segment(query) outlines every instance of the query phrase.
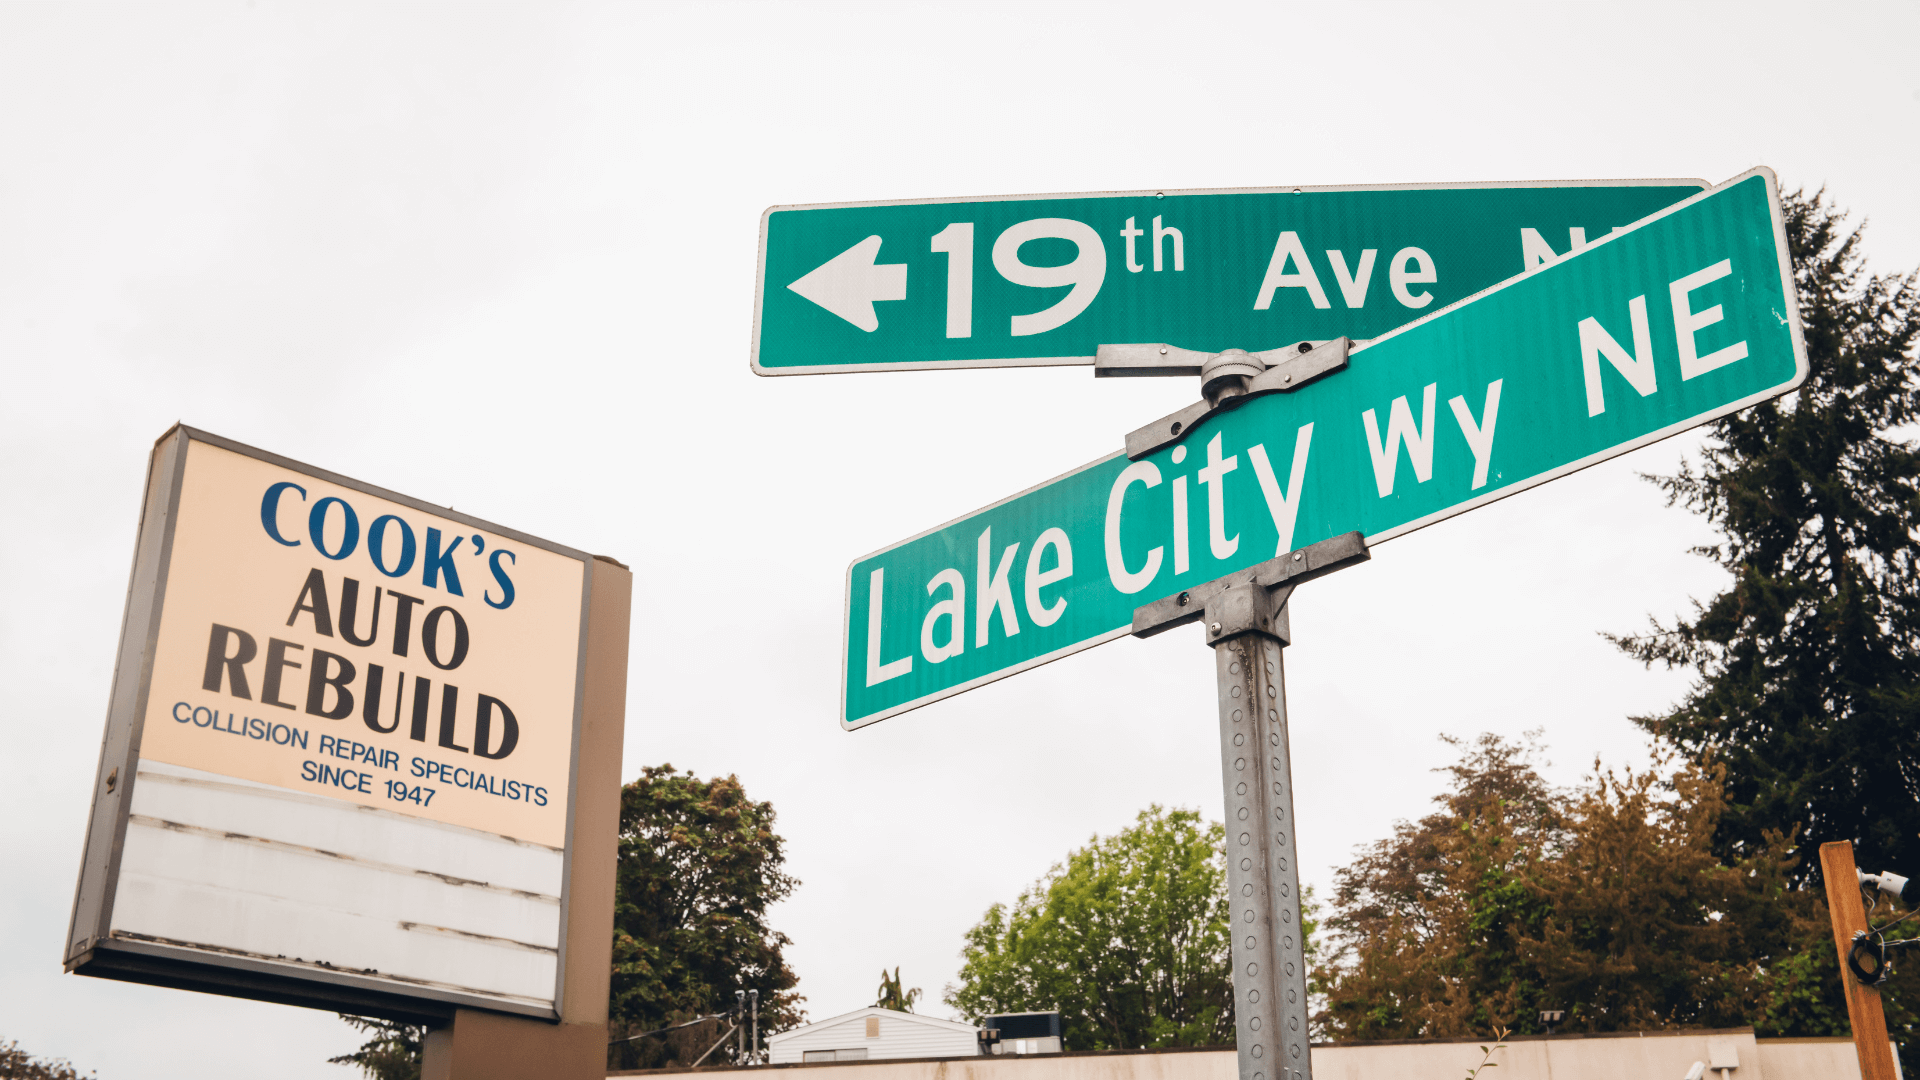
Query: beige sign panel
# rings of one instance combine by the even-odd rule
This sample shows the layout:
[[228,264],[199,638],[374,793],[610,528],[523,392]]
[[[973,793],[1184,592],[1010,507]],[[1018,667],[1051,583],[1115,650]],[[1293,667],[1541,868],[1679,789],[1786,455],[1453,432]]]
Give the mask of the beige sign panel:
[[564,845],[581,626],[583,562],[196,440],[187,449],[144,723],[142,757],[557,847]]
[[461,1006],[553,1019],[562,1017],[581,808],[598,805],[592,836],[606,832],[607,795],[579,796],[588,615],[597,574],[626,575],[577,551],[182,426],[159,441],[152,462],[65,965],[75,972],[440,1024]]

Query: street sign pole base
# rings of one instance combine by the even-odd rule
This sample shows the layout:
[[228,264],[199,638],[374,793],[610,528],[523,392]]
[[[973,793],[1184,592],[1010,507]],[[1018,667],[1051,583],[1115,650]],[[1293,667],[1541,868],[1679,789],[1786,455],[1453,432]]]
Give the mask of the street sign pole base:
[[1206,641],[1215,650],[1220,726],[1238,1064],[1240,1080],[1311,1080],[1308,1002],[1282,652],[1291,639],[1287,604],[1294,589],[1304,581],[1368,559],[1365,543],[1356,532],[1328,540],[1136,609],[1133,634],[1142,638],[1193,621],[1203,621]]

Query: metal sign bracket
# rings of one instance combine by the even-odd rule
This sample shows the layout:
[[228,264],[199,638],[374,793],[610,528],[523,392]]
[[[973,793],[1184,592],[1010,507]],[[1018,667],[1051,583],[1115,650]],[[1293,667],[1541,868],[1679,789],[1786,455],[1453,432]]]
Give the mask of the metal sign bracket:
[[[1134,614],[1131,635],[1142,638],[1205,619],[1209,625],[1208,644],[1217,644],[1231,635],[1226,628],[1239,622],[1222,622],[1221,618],[1237,620],[1241,605],[1252,605],[1253,601],[1240,599],[1256,590],[1279,592],[1272,602],[1275,610],[1282,609],[1295,586],[1371,558],[1361,533],[1352,532],[1328,539],[1137,608]],[[1212,628],[1216,622],[1223,628],[1217,631]],[[1254,629],[1250,625],[1234,633]],[[1224,602],[1229,607],[1215,607]]]
[[1213,355],[1161,344],[1100,345],[1095,356],[1095,377],[1197,375],[1201,378],[1203,400],[1128,434],[1125,453],[1134,460],[1177,441],[1196,424],[1211,415],[1263,394],[1292,392],[1321,377],[1345,368],[1354,342],[1344,336],[1321,342],[1301,341],[1298,345],[1260,352],[1231,349]]

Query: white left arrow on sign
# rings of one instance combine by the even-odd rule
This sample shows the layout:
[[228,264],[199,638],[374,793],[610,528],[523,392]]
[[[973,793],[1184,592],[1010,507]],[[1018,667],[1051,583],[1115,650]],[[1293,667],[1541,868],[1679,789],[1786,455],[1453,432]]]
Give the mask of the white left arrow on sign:
[[880,325],[872,303],[879,301],[895,301],[907,298],[907,264],[875,264],[883,239],[878,235],[871,235],[790,284],[787,288],[870,334]]

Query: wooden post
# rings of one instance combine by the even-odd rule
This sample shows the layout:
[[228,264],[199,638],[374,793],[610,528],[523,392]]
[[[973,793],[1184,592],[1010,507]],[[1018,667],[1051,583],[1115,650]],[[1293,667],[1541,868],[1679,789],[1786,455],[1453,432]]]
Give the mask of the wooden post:
[[1862,984],[1849,969],[1847,961],[1854,933],[1870,929],[1857,881],[1856,867],[1851,841],[1822,843],[1820,850],[1821,864],[1850,1023],[1863,1080],[1897,1080],[1898,1076],[1878,990]]

